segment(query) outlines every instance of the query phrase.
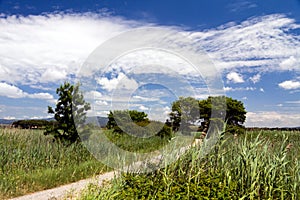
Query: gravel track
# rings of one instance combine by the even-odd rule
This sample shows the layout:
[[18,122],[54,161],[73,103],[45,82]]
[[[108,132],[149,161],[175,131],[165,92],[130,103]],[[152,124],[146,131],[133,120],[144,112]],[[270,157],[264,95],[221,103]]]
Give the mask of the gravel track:
[[[104,181],[108,181],[118,176],[121,173],[118,171],[110,171],[112,172],[107,172],[103,174],[101,174],[93,178],[85,179],[80,181],[65,185],[50,189],[37,192],[18,197],[9,200],[53,200],[70,199],[68,195],[74,198],[84,189],[90,184],[93,183],[91,184],[101,185]],[[182,154],[192,146],[196,146],[202,143],[198,141],[194,141],[194,143],[188,146],[180,148],[176,157],[178,157]],[[135,162],[131,167],[131,169],[137,169],[144,163],[140,162]],[[161,155],[153,158],[152,159],[153,162],[157,162],[161,159]]]
[[115,171],[111,171],[113,172],[108,172],[97,176],[93,178],[85,179],[80,181],[65,185],[50,189],[37,192],[23,196],[11,199],[12,200],[53,200],[62,199],[66,198],[68,194],[73,194],[70,196],[74,196],[74,194],[77,194],[91,183],[100,185],[106,180],[110,180],[114,178],[118,173]]

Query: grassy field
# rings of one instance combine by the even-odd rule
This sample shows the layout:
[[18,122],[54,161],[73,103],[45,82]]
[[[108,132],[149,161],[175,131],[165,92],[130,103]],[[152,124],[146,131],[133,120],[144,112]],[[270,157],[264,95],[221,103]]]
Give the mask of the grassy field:
[[79,143],[66,146],[57,142],[54,142],[52,136],[44,136],[42,130],[1,129],[0,130],[0,199],[18,196],[29,193],[54,187],[96,175],[108,170],[105,166],[98,161],[88,152],[84,146]]
[[90,185],[82,195],[80,199],[171,199],[280,199],[284,200],[289,199],[300,199],[300,132],[263,131],[249,132],[244,135],[236,137],[227,134],[217,145],[216,144],[208,155],[203,156],[201,147],[196,147],[191,149],[183,156],[175,162],[165,167],[150,173],[141,174],[131,173],[125,173],[118,179],[102,187]]
[[[92,155],[84,145],[77,143],[67,146],[53,140],[52,136],[45,136],[42,130],[14,129],[7,129],[1,128],[0,133],[0,199],[14,197],[62,185],[89,177],[102,173],[111,169],[100,162],[95,158]],[[99,140],[91,140],[97,144],[97,150],[102,151],[106,151],[104,143],[101,138],[106,137],[112,142],[121,148],[131,152],[150,152],[158,149],[165,144],[169,140],[158,137],[146,138],[138,138],[126,135],[114,134],[109,130],[101,131],[97,130],[93,130]],[[115,160],[113,162],[119,162]]]

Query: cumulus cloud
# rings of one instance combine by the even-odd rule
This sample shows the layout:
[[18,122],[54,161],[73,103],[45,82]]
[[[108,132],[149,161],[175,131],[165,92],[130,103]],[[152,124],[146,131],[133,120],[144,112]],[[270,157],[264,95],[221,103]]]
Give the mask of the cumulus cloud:
[[[1,30],[0,35],[0,88],[0,95],[12,98],[25,98],[52,99],[51,95],[47,93],[36,93],[30,94],[20,89],[19,84],[35,86],[51,84],[55,84],[75,76],[83,62],[94,49],[108,39],[120,33],[133,28],[143,26],[147,24],[112,16],[105,16],[91,13],[77,14],[70,14],[60,13],[58,14],[47,14],[36,16],[1,16],[0,21]],[[186,32],[178,28],[177,30],[185,34],[206,51],[213,60],[220,72],[227,74],[226,78],[233,83],[241,83],[246,82],[240,73],[246,72],[258,72],[292,70],[299,71],[300,49],[300,37],[291,32],[300,27],[294,20],[284,15],[273,14],[265,16],[251,18],[240,23],[231,22],[217,28],[203,31]],[[97,83],[107,91],[89,94],[103,107],[107,106],[105,102],[109,101],[112,97],[108,94],[118,85],[125,89],[131,89],[137,87],[137,82],[119,71],[112,78],[106,77],[99,79]],[[168,56],[166,60],[163,53],[140,52],[129,56],[129,62],[135,59],[141,64],[146,60],[153,60],[154,64],[163,64],[172,63],[171,67],[158,70],[162,73],[169,73],[173,66],[182,74],[192,73],[192,68],[188,68],[185,62],[175,57]],[[291,80],[280,83],[279,87],[289,90],[300,88],[300,82]],[[237,88],[225,87],[225,91],[252,91],[257,89],[252,87],[241,87]],[[261,77],[259,73],[248,79],[254,83],[260,82]],[[144,67],[135,74],[141,74],[154,71],[151,68]],[[137,94],[150,100],[152,98],[161,99],[163,95],[156,96]],[[120,103],[124,103],[122,96],[114,98]],[[146,101],[146,99],[138,98],[131,98],[137,101]],[[104,113],[108,111],[104,108],[97,113]],[[252,5],[246,2],[245,7]]]
[[242,75],[236,72],[230,72],[226,77],[229,82],[238,83],[243,83],[244,81]]
[[253,91],[257,89],[254,87],[239,87],[235,88],[229,87],[224,87],[223,89],[226,91]]
[[278,84],[278,86],[286,90],[299,89],[300,87],[300,83],[299,81],[289,80],[288,81],[284,81],[284,82]]
[[6,83],[0,83],[0,96],[4,96],[10,98],[24,98],[27,94],[17,87],[13,85],[10,85]]
[[131,98],[133,98],[135,102],[135,100],[139,101],[143,101],[147,102],[154,101],[159,101],[159,98],[155,97],[145,97],[137,95],[135,95]]
[[99,100],[94,102],[97,103],[95,104],[102,106],[102,105],[107,106],[108,104],[108,102],[107,101]]
[[139,109],[143,111],[145,111],[149,110],[149,108],[143,105],[139,106]]
[[298,68],[300,68],[300,62],[298,61],[297,60],[294,56],[290,56],[290,57],[282,61],[279,65],[282,70],[292,70]]
[[62,13],[57,14],[51,14],[23,16],[3,16],[0,19],[1,32],[0,33],[0,81],[4,81],[14,83],[20,82],[24,84],[40,82],[48,83],[66,79],[66,75],[75,74],[82,63],[86,58],[98,45],[117,34],[134,27],[139,26],[138,22],[123,19],[119,17],[107,17],[99,14],[87,13],[70,14]]
[[299,124],[300,116],[299,114],[289,113],[284,113],[273,111],[261,111],[257,112],[248,112],[246,115],[246,120],[245,125],[249,127],[287,127],[294,126]]
[[93,99],[97,100],[101,99],[103,96],[101,92],[94,90],[92,91],[86,91],[84,94],[85,99],[86,99],[95,100]]
[[257,74],[252,77],[250,77],[250,79],[254,84],[260,81],[261,77],[261,75],[259,74]]
[[47,93],[36,93],[30,94],[13,85],[11,85],[3,82],[1,83],[0,84],[0,96],[4,96],[10,98],[29,98],[47,100],[52,101],[54,98],[51,94]]
[[101,85],[103,89],[104,89],[110,92],[117,88],[118,87],[119,89],[123,89],[127,90],[134,89],[138,88],[138,83],[133,79],[128,78],[124,73],[119,73],[117,77],[115,78],[109,79],[106,77],[99,78],[97,79],[97,83]]

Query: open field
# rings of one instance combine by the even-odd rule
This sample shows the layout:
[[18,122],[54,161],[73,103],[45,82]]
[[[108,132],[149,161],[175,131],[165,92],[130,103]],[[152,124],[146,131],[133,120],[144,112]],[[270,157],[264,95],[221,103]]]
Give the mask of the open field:
[[65,146],[57,142],[54,142],[52,136],[44,136],[42,130],[7,129],[0,129],[0,199],[18,196],[54,187],[79,180],[96,175],[108,170],[105,166],[96,160],[86,149],[83,145],[77,143],[69,146]]
[[[84,145],[77,143],[67,146],[53,140],[53,136],[45,136],[42,130],[14,129],[3,128],[0,131],[0,181],[0,199],[14,197],[34,192],[51,188],[76,181],[97,175],[109,170],[109,168],[94,158]],[[168,140],[158,137],[154,137],[151,139],[138,139],[128,136],[113,135],[111,131],[98,132],[96,129],[96,135],[100,136],[104,134],[115,144],[121,148],[129,151],[144,152],[148,152],[153,151],[164,145]],[[97,141],[98,148],[103,148],[103,142]]]
[[[300,199],[300,164],[299,160],[300,146],[300,131],[252,131],[237,137],[226,135],[212,150],[209,155],[203,156],[201,147],[193,147],[175,162],[168,166],[149,173],[140,174],[130,173],[123,173],[121,177],[102,187],[91,185],[82,193],[80,199],[208,199]],[[96,175],[109,169],[92,157],[85,147],[79,144],[65,146],[52,140],[50,136],[44,136],[42,130],[0,129],[1,166],[0,170],[0,198],[9,198],[65,184]],[[166,143],[156,138],[152,141],[144,140],[130,144],[127,136],[109,138],[119,146],[134,151],[148,152]],[[142,146],[147,147],[146,151]]]
[[241,136],[235,137],[229,134],[218,143],[208,155],[203,157],[201,153],[201,147],[196,147],[191,149],[176,162],[164,168],[145,174],[124,173],[120,178],[108,184],[104,187],[100,187],[95,185],[90,185],[82,195],[80,199],[171,199],[283,199],[294,199],[296,200],[300,198],[300,164],[299,160],[300,146],[300,132],[296,131],[292,132],[276,131],[253,131]]

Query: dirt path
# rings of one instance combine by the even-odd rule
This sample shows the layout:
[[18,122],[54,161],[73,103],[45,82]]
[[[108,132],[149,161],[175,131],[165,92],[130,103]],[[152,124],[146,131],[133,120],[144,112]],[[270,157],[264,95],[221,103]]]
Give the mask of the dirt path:
[[[18,197],[11,199],[12,200],[53,200],[68,199],[67,196],[69,195],[73,197],[73,198],[77,197],[75,196],[81,193],[79,192],[84,189],[91,183],[95,184],[100,185],[106,180],[110,180],[116,177],[120,174],[118,171],[111,171],[113,172],[109,172],[96,176],[97,177],[82,180],[69,184],[46,190],[30,194],[24,196]],[[180,148],[177,156],[179,156],[192,146],[198,145],[200,144],[194,143],[192,145],[185,147]],[[136,168],[137,169],[139,168],[142,163],[143,162],[137,162],[132,165],[132,169]],[[151,159],[154,162],[158,162],[161,158],[161,156],[158,156]]]
[[59,187],[50,189],[19,197],[11,199],[12,200],[54,200],[66,198],[69,193],[70,194],[74,197],[77,194],[89,184],[92,183],[101,185],[102,184],[104,180],[110,180],[114,178],[117,174],[116,170],[111,172],[109,172],[96,176],[96,177],[83,180],[66,185],[60,186]]

